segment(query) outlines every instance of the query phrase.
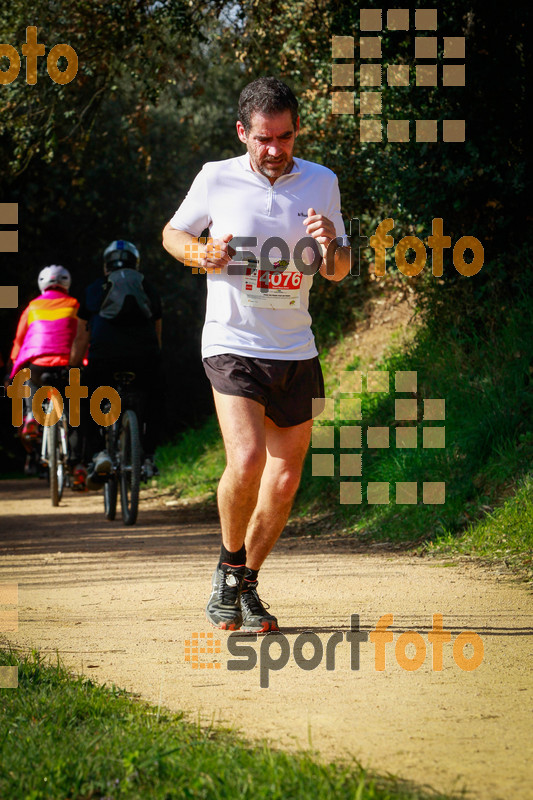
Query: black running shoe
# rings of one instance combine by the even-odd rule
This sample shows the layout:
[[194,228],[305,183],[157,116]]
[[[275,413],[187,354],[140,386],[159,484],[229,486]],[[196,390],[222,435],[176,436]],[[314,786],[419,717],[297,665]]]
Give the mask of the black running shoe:
[[245,580],[241,597],[242,623],[242,631],[253,633],[265,633],[271,631],[279,631],[277,618],[267,612],[268,604],[264,605],[259,597],[257,590],[258,580],[252,581]]
[[241,588],[245,572],[245,565],[237,566],[222,564],[215,569],[212,581],[212,592],[206,608],[206,618],[215,627],[225,630],[238,630],[242,623],[242,615],[240,605]]
[[106,450],[104,450],[94,456],[93,460],[89,466],[87,473],[86,484],[87,488],[91,490],[98,490],[102,488],[112,470],[112,461]]

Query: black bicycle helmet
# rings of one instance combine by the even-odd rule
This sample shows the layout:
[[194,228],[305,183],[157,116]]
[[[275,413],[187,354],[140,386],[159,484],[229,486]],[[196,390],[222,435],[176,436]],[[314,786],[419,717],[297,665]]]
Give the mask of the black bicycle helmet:
[[139,269],[140,255],[138,249],[130,242],[123,240],[115,240],[104,250],[104,265],[108,271],[113,271],[125,267],[135,269]]

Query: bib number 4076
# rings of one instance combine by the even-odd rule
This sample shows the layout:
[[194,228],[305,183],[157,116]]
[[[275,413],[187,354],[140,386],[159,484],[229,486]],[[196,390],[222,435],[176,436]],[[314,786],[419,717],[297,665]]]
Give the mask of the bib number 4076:
[[282,272],[273,271],[259,270],[257,274],[257,284],[260,289],[281,289],[294,290],[300,287],[302,279],[302,274],[298,271],[290,272],[286,270]]

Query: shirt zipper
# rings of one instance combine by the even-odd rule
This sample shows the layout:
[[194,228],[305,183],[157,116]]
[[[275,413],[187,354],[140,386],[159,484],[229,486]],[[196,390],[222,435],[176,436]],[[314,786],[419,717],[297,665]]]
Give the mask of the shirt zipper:
[[275,195],[275,191],[273,187],[271,185],[268,190],[267,203],[267,210],[266,212],[269,217],[271,214],[273,199]]

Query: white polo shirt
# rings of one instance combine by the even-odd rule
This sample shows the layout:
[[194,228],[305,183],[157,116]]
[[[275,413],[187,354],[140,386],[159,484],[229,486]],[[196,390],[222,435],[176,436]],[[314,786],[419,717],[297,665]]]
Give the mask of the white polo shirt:
[[[202,338],[202,358],[227,353],[272,360],[305,360],[317,355],[308,307],[309,292],[313,279],[313,274],[302,274],[301,261],[295,263],[295,246],[307,235],[303,221],[311,207],[334,223],[337,236],[345,236],[337,177],[331,170],[318,164],[296,158],[291,172],[278,178],[272,186],[265,176],[252,170],[247,152],[242,156],[222,161],[206,163],[195,179],[187,195],[170,222],[171,226],[197,237],[207,227],[214,239],[231,233],[235,237],[256,237],[257,245],[241,245],[238,252],[246,250],[255,256],[260,265],[248,265],[236,256],[221,273],[207,275],[207,306]],[[261,271],[261,248],[270,237],[282,239],[287,247],[269,242],[270,261],[273,265],[282,258],[289,262],[284,271]],[[304,242],[298,247],[304,263],[311,264],[314,255]]]

